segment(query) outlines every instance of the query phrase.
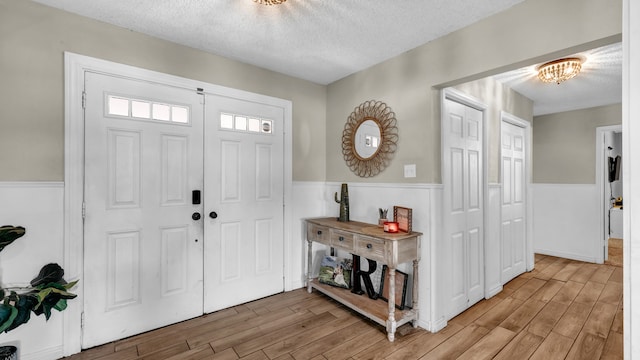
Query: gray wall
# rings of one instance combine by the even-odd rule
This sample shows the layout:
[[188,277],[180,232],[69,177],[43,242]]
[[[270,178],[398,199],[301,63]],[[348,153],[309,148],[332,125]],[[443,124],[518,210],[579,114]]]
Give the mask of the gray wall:
[[622,116],[621,104],[610,105],[534,117],[532,140],[533,183],[583,184],[595,184],[596,142],[596,128],[600,126],[615,125],[621,124]]
[[[573,53],[620,41],[621,25],[621,1],[579,0],[528,0],[500,13],[329,85],[327,100],[327,179],[333,181],[441,183],[439,89]],[[362,179],[352,174],[343,160],[340,141],[345,121],[353,109],[362,102],[371,99],[385,101],[397,114],[400,140],[394,160],[386,170],[374,178]],[[489,157],[490,181],[497,181],[498,153],[494,148]],[[417,177],[404,179],[402,170],[403,164],[417,163]],[[492,127],[488,140],[492,143],[498,138],[499,127]]]
[[[544,60],[620,41],[621,23],[621,1],[579,0],[528,0],[505,11],[329,85],[328,87],[293,78],[50,8],[28,1],[0,0],[0,127],[1,181],[64,180],[63,52],[68,51],[175,75],[293,100],[293,162],[294,181],[362,181],[347,168],[341,154],[341,136],[347,116],[363,101],[374,99],[384,101],[396,112],[400,138],[396,155],[389,168],[377,176],[363,181],[440,183],[440,89]],[[489,164],[491,182],[497,181],[498,153],[495,148],[499,127],[492,126],[490,131]],[[417,178],[402,178],[402,166],[409,163],[417,164]]]
[[193,79],[291,100],[293,104],[293,180],[325,180],[325,143],[326,87],[220,57],[44,6],[30,1],[0,0],[0,120],[0,181],[61,181],[64,177],[63,51],[67,51]]

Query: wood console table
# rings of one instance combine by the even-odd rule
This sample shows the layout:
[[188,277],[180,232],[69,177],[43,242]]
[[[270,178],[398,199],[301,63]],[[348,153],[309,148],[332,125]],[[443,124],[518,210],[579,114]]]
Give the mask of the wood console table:
[[[422,234],[418,232],[404,233],[387,233],[377,225],[353,221],[347,222],[340,222],[335,218],[306,219],[307,231],[308,253],[307,285],[309,294],[314,288],[344,305],[386,327],[387,334],[389,341],[394,341],[396,328],[411,321],[413,326],[417,327],[418,311],[418,265],[420,258],[420,239]],[[316,242],[388,265],[389,274],[389,294],[395,294],[395,276],[397,264],[413,261],[412,309],[400,310],[395,307],[395,297],[390,295],[387,304],[382,300],[373,300],[365,295],[357,295],[346,289],[325,285],[312,278],[312,242]]]

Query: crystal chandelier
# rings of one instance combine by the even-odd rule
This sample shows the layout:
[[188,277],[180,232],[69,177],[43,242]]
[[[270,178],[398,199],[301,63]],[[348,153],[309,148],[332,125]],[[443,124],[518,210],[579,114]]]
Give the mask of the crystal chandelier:
[[254,2],[259,3],[265,5],[277,5],[286,2],[286,0],[253,0]]
[[565,58],[545,63],[538,68],[538,78],[544,82],[554,82],[558,84],[563,81],[565,81],[574,77],[581,71],[581,59],[577,58]]

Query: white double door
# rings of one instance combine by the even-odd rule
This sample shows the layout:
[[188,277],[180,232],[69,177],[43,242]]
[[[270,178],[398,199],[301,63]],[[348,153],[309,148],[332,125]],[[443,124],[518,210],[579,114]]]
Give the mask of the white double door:
[[185,89],[87,72],[85,76],[85,182],[83,347],[87,348],[279,292],[283,290],[283,109],[276,106],[226,96],[203,94]]
[[526,140],[524,127],[503,120],[501,126],[501,162],[502,192],[501,201],[502,205],[501,234],[502,248],[501,261],[501,283],[505,284],[517,276],[525,272],[526,268],[526,157],[525,148]]
[[444,187],[443,212],[445,234],[444,241],[448,258],[443,259],[446,269],[448,296],[448,318],[454,317],[484,297],[484,256],[483,149],[483,115],[480,110],[446,98],[443,107],[443,183]]

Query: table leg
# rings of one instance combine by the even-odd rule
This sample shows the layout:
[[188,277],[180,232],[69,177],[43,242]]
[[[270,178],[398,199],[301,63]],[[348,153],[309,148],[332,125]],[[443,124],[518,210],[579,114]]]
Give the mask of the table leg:
[[307,288],[308,294],[312,292],[311,284],[312,278],[312,241],[308,240],[307,239],[308,245],[308,255],[307,276]]
[[388,309],[389,313],[386,326],[387,334],[389,342],[393,342],[395,338],[396,325],[395,314],[395,277],[396,269],[394,268],[388,267],[389,275],[389,282]]
[[[419,276],[419,261],[414,259],[413,264],[413,272],[412,295],[412,307],[415,312],[417,317],[419,313],[419,296],[418,292]],[[417,329],[418,323],[417,318],[412,321],[412,326]]]

